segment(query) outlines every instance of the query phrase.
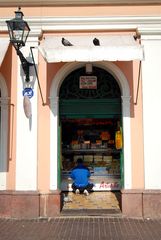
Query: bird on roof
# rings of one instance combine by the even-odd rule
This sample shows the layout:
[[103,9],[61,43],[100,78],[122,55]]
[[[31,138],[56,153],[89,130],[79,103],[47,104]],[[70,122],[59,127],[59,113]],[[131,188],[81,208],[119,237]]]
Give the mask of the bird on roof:
[[133,37],[135,41],[141,38],[140,34],[136,33]]
[[100,42],[99,39],[95,38],[93,40],[93,44],[96,46],[100,46]]
[[66,39],[64,38],[62,38],[62,44],[65,46],[73,46],[73,44]]

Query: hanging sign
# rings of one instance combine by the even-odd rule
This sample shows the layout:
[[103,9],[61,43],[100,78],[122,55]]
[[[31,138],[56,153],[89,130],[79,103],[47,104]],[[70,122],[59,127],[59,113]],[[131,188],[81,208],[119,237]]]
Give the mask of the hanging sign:
[[97,77],[95,76],[80,76],[79,83],[80,90],[81,89],[97,89]]
[[28,96],[29,98],[33,97],[34,93],[32,88],[25,88],[23,91],[23,96]]

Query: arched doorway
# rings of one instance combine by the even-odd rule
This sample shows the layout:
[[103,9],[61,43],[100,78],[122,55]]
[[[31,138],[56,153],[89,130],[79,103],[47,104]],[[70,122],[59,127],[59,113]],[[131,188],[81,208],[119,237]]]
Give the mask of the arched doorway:
[[[114,77],[104,69],[93,66],[91,74],[87,74],[85,66],[71,72],[64,80],[60,88],[59,95],[59,105],[60,141],[60,156],[59,160],[61,168],[60,188],[66,200],[63,205],[63,211],[71,209],[75,210],[104,209],[104,211],[113,209],[118,213],[120,202],[116,200],[121,197],[118,191],[123,187],[123,170],[122,131],[122,120],[121,97],[120,87]],[[93,190],[89,197],[84,200],[83,196],[76,197],[75,194],[68,193],[72,191],[72,180],[70,177],[71,169],[76,166],[78,158],[82,158],[86,167],[90,170],[90,180],[94,185]],[[103,203],[100,203],[100,198],[102,199]],[[112,194],[108,192],[112,190]]]
[[111,74],[103,69],[94,66],[91,74],[86,74],[85,67],[82,67],[72,72],[64,79],[59,92],[59,115],[61,130],[61,156],[60,158],[62,171],[61,184],[61,190],[66,191],[71,191],[71,184],[68,180],[71,169],[76,166],[76,162],[79,157],[84,158],[84,164],[91,170],[91,178],[94,184],[93,190],[98,191],[115,190],[119,190],[123,184],[123,173],[121,177],[120,170],[123,164],[122,145],[122,127],[121,92],[117,82]]
[[[68,63],[63,66],[58,72],[54,78],[52,84],[50,93],[51,111],[50,119],[51,125],[51,132],[50,136],[51,136],[50,140],[51,144],[50,149],[50,189],[55,190],[59,188],[58,183],[58,160],[57,162],[58,156],[58,150],[59,146],[58,142],[59,110],[59,93],[61,85],[64,80],[71,72],[84,66],[84,63]],[[102,68],[108,72],[114,77],[117,82],[119,86],[121,91],[122,119],[122,123],[124,131],[123,139],[124,145],[124,189],[131,189],[131,150],[130,145],[131,147],[130,140],[130,97],[129,86],[127,81],[124,75],[121,71],[115,64],[108,62],[104,62],[102,63],[95,63],[94,66]],[[54,143],[54,148],[52,147]]]

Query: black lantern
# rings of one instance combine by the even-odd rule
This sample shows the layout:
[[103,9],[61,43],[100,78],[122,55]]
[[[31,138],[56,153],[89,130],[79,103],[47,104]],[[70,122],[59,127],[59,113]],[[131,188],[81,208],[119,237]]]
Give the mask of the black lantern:
[[6,21],[8,28],[10,39],[10,41],[16,50],[18,56],[19,56],[22,66],[23,69],[26,76],[26,82],[28,82],[30,81],[29,74],[29,68],[34,64],[27,61],[20,50],[21,47],[25,46],[30,30],[30,29],[27,22],[23,20],[23,18],[24,14],[20,11],[20,7],[17,12],[16,10],[15,13],[15,18],[14,18],[10,20]]
[[24,14],[20,11],[20,7],[17,12],[16,10],[15,13],[15,18],[14,18],[10,20],[6,21],[8,28],[10,38],[10,42],[12,43],[16,50],[19,50],[23,45],[24,47],[27,40],[30,30],[30,29],[27,22],[23,20],[23,18]]
[[33,63],[28,62],[20,50],[21,47],[25,46],[30,30],[30,29],[27,22],[23,20],[23,18],[24,14],[20,11],[21,9],[20,7],[17,12],[16,10],[15,13],[15,18],[10,20],[8,20],[6,21],[8,28],[10,39],[11,44],[13,45],[16,50],[17,55],[19,56],[22,66],[24,72],[26,76],[26,82],[29,82],[30,80],[30,73],[29,75],[30,66],[34,66],[35,71],[38,82],[38,88],[39,86],[40,93],[42,100],[42,104],[45,105],[41,89],[40,83],[36,66],[32,50],[34,47],[30,47],[31,54]]

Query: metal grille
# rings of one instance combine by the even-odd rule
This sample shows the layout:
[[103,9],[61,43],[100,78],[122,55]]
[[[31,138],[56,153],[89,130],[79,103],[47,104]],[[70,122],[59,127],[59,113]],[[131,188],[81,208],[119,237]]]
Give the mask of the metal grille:
[[79,86],[79,80],[80,76],[86,76],[84,75],[90,76],[85,73],[85,67],[76,70],[70,73],[65,79],[60,89],[60,99],[95,99],[120,98],[121,94],[119,86],[117,82],[111,74],[103,69],[97,67],[93,67],[93,71],[91,75],[97,77],[97,89],[80,89]]

